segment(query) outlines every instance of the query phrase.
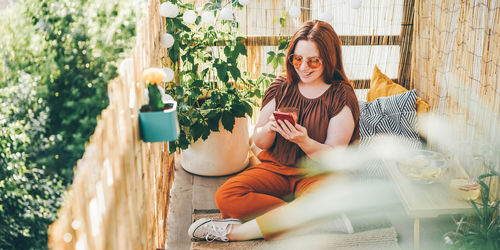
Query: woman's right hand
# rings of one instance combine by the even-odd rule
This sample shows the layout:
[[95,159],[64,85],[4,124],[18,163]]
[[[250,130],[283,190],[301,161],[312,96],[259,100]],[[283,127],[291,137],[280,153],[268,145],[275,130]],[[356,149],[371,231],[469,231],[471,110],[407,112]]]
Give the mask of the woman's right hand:
[[256,146],[262,149],[266,149],[270,148],[273,144],[275,139],[276,134],[277,126],[279,126],[276,121],[273,114],[275,106],[275,101],[273,100],[266,105],[262,108],[260,113],[259,118],[255,127],[253,135],[254,142]]
[[265,126],[268,131],[271,132],[276,132],[277,130],[277,126],[279,126],[279,125],[276,120],[274,116],[275,115],[270,115],[268,119],[268,121]]

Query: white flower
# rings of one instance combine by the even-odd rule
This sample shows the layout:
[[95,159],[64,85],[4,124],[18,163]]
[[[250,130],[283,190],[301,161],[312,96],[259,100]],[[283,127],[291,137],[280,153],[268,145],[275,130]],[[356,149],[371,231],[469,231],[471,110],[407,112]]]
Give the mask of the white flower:
[[233,12],[231,8],[230,7],[226,7],[221,10],[221,14],[220,15],[223,20],[229,20],[233,19]]
[[360,8],[362,4],[362,0],[351,0],[351,7],[354,9],[358,9]]
[[166,75],[164,79],[164,82],[169,82],[173,80],[174,76],[174,71],[170,68],[167,67],[163,68],[163,70],[164,71]]
[[157,85],[161,83],[165,79],[166,75],[164,71],[162,69],[158,68],[148,68],[143,71],[143,80],[148,84],[155,84]]
[[195,23],[197,17],[196,13],[192,10],[190,10],[186,11],[183,15],[183,21],[186,23],[191,24]]
[[202,14],[201,19],[202,23],[204,23],[210,25],[214,23],[215,22],[215,18],[213,13],[208,11],[207,11]]
[[290,17],[295,18],[299,16],[300,16],[301,12],[300,7],[296,6],[291,6],[288,13]]
[[162,3],[159,8],[160,15],[166,17],[170,18],[174,18],[179,14],[179,10],[178,7],[170,2],[164,2],[166,3]]
[[251,0],[239,0],[238,2],[242,5],[244,6],[248,4],[250,1]]
[[173,46],[174,42],[174,37],[170,34],[169,33],[161,34],[160,45],[165,48],[169,48]]
[[318,20],[326,22],[330,22],[333,18],[332,14],[328,12],[323,12],[325,13],[322,13],[318,19]]

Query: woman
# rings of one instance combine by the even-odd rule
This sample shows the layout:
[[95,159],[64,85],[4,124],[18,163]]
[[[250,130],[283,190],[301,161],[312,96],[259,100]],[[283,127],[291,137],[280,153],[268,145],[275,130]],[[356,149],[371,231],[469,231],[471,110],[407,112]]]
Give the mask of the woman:
[[[286,70],[286,78],[273,83],[267,90],[263,99],[260,113],[253,137],[255,145],[264,150],[257,156],[262,163],[251,167],[236,176],[231,178],[216,192],[215,199],[223,217],[228,219],[219,220],[201,219],[193,223],[188,232],[191,238],[226,241],[245,240],[260,238],[269,239],[279,233],[280,229],[269,224],[274,220],[273,210],[286,204],[285,199],[298,197],[319,182],[321,177],[303,177],[300,169],[294,166],[298,160],[324,150],[345,146],[359,139],[359,106],[354,91],[345,74],[342,62],[340,39],[329,24],[321,21],[313,20],[305,23],[294,34],[288,48]],[[273,112],[284,107],[293,107],[298,109],[298,119],[295,125],[286,120],[275,120]],[[285,206],[294,206],[292,202]],[[243,225],[240,220],[247,221]]]

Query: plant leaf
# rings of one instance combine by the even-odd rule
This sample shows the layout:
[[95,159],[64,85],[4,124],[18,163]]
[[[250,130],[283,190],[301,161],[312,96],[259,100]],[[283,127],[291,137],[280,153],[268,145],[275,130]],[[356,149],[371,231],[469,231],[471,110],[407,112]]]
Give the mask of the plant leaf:
[[247,53],[247,49],[243,43],[242,42],[238,42],[235,47],[235,52],[237,52],[238,54],[245,55],[246,57]]
[[230,71],[232,77],[236,82],[239,77],[240,79],[241,74],[239,68],[236,66],[228,66],[228,70]]
[[233,114],[232,113],[228,111],[224,111],[222,115],[222,124],[224,128],[230,132],[232,132],[235,122],[235,118]]
[[495,174],[493,173],[485,173],[487,174],[483,174],[476,178],[479,180],[481,180],[488,177],[495,176]]
[[283,50],[287,48],[288,47],[288,43],[287,39],[282,39],[281,41],[280,39],[278,50]]
[[283,28],[286,24],[286,18],[281,17],[279,20],[281,28],[282,26]]
[[275,71],[279,65],[280,62],[278,57],[276,57],[272,62],[272,66]]
[[231,110],[233,114],[237,117],[244,117],[246,112],[246,108],[244,104],[244,102],[240,102],[232,105],[232,109]]
[[216,111],[217,110],[211,110],[211,111],[207,113],[206,118],[207,116],[207,124],[210,130],[213,131],[219,131],[219,124],[221,117],[221,113]]
[[225,53],[226,57],[229,57],[227,58],[231,57],[231,48],[229,46],[225,46],[224,51],[224,55]]
[[228,76],[227,71],[225,66],[221,64],[217,64],[219,65],[215,65],[217,71],[217,75],[222,82],[227,82],[228,80]]
[[246,109],[246,113],[249,114],[247,115],[251,117],[253,114],[253,109],[251,105],[249,103],[245,102],[244,103]]
[[482,215],[479,209],[474,201],[470,199],[469,201],[471,204],[473,208],[480,220],[482,220]]

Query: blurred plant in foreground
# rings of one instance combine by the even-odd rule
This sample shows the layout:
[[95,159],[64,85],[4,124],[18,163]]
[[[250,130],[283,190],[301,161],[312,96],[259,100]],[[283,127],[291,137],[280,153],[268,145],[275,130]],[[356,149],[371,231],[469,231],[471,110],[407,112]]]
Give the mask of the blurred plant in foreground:
[[481,192],[480,201],[477,202],[473,200],[469,199],[469,201],[474,210],[474,215],[464,220],[464,216],[459,222],[456,222],[457,228],[455,232],[449,232],[443,236],[446,244],[455,249],[484,249],[491,250],[500,249],[500,229],[499,206],[500,200],[490,200],[490,186],[484,182],[484,178],[496,176],[496,177],[500,177],[499,173],[491,169],[489,173],[481,175],[476,179],[481,186]]

